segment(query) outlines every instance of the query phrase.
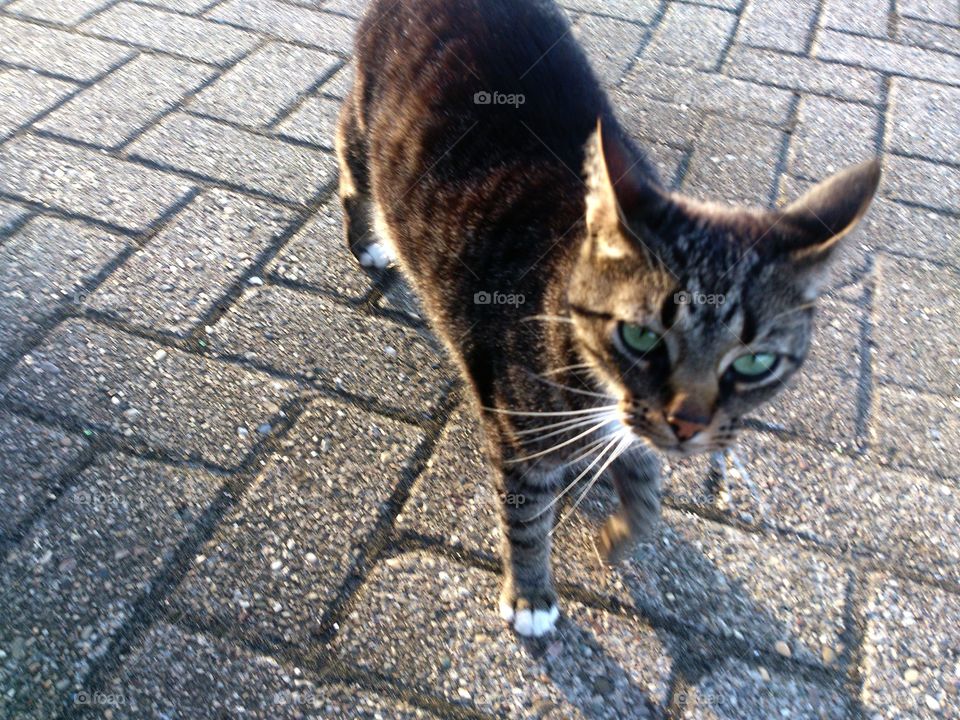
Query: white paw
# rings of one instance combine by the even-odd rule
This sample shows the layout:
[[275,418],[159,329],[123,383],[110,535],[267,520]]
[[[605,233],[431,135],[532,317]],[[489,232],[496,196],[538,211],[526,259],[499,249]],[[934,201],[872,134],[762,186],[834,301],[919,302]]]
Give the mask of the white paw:
[[540,637],[553,630],[559,615],[559,608],[555,604],[545,610],[537,610],[523,609],[515,612],[512,606],[508,603],[500,601],[500,614],[505,621],[512,622],[515,631],[525,637]]
[[373,267],[379,269],[385,269],[395,262],[396,258],[391,249],[384,243],[378,242],[367,246],[360,255],[359,260],[360,264],[364,267]]

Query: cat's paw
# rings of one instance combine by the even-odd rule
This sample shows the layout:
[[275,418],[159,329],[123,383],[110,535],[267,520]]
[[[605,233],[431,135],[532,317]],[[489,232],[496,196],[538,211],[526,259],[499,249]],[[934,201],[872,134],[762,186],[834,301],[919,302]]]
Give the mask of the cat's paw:
[[380,242],[375,242],[365,247],[359,255],[359,261],[361,266],[379,269],[386,269],[397,260],[392,250],[386,243]]
[[620,515],[616,514],[609,517],[600,530],[597,539],[598,549],[603,560],[612,564],[620,563],[628,558],[637,545],[637,539],[627,520]]
[[533,600],[523,597],[515,597],[511,592],[504,592],[501,596],[499,606],[501,617],[513,626],[514,630],[519,634],[525,637],[540,637],[552,631],[559,616],[559,612],[555,596],[551,593],[541,593]]

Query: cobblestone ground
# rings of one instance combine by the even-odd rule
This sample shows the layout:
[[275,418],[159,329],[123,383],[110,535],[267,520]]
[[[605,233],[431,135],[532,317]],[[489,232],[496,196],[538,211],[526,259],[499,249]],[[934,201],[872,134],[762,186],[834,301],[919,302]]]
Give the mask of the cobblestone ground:
[[960,16],[956,0],[568,0],[566,10],[629,127],[650,149],[670,185],[698,195],[774,206],[846,163],[882,153],[886,174],[880,197],[850,245],[822,307],[817,345],[803,379],[754,421],[740,451],[750,477],[732,471],[727,484],[710,483],[703,462],[668,467],[664,532],[624,568],[601,567],[591,537],[610,500],[599,490],[561,534],[556,555],[565,611],[558,633],[544,642],[521,642],[497,619],[494,506],[461,388],[426,331],[366,301],[367,286],[341,241],[330,132],[350,74],[350,39],[362,8],[358,0],[0,0],[0,716],[7,718],[739,718],[960,718],[960,300]]

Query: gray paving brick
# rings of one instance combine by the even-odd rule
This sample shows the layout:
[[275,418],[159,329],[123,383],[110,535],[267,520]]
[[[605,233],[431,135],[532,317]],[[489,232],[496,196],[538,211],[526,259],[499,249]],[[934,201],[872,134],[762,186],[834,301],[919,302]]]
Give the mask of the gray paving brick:
[[891,92],[891,116],[889,121],[888,144],[892,150],[908,154],[920,155],[930,159],[951,162],[960,164],[960,113],[960,88],[953,88],[937,84],[894,77]]
[[623,89],[672,103],[686,105],[697,110],[774,124],[788,122],[794,95],[789,91],[727,77],[723,75],[697,72],[686,68],[674,68],[642,61],[636,63],[624,82]]
[[960,213],[960,169],[950,166],[890,154],[885,161],[886,170],[883,191],[891,198],[917,204],[926,207]]
[[176,105],[187,94],[198,88],[216,72],[213,68],[156,55],[141,55],[137,59],[112,73],[103,80],[74,98],[38,124],[40,129],[70,138],[105,147],[118,147],[149,124],[153,119]]
[[0,16],[0,60],[79,80],[90,81],[133,56],[134,51],[120,45]]
[[190,183],[172,175],[152,170],[119,160],[102,153],[26,135],[7,142],[0,151],[0,191],[49,206],[92,217],[133,230],[144,230],[166,211],[186,196],[192,189]]
[[682,693],[684,720],[710,720],[717,718],[744,720],[756,718],[790,718],[794,720],[818,720],[847,717],[850,711],[847,700],[836,689],[820,686],[800,678],[769,670],[761,665],[745,662],[739,659],[731,659],[702,677],[691,689]]
[[648,28],[629,22],[592,15],[583,15],[573,25],[573,34],[584,48],[591,64],[601,81],[610,85],[617,85],[638,53],[642,42],[649,32]]
[[10,133],[27,124],[36,117],[49,109],[78,89],[74,84],[41,76],[32,72],[16,69],[0,71],[0,136]]
[[217,3],[220,0],[150,0],[150,4],[161,7],[185,13],[197,14]]
[[16,204],[0,200],[0,234],[6,233],[16,226],[19,222],[29,214],[29,211],[25,208]]
[[908,18],[901,18],[897,25],[897,38],[902,43],[910,45],[917,45],[927,48],[960,55],[960,29]]
[[61,475],[78,461],[89,445],[82,437],[40,425],[28,419],[0,411],[0,476],[5,480],[0,485],[0,505],[4,509],[0,516],[0,538],[10,535],[48,500],[52,500]]
[[236,467],[259,439],[258,428],[279,418],[280,404],[292,399],[295,386],[255,372],[162,347],[157,344],[77,320],[69,320],[50,334],[45,343],[19,362],[0,389],[0,394],[7,391],[9,399],[37,407],[51,415],[73,418],[93,428],[141,439],[146,446],[187,458],[200,458],[223,466]]
[[256,35],[242,30],[145,6],[122,2],[83,24],[81,28],[86,32],[129,42],[141,46],[185,56],[202,61],[224,65],[229,63],[253,48],[258,40]]
[[885,198],[877,198],[862,222],[861,236],[868,238],[875,246],[906,254],[922,256],[940,262],[952,263],[956,267],[960,267],[960,243],[956,242],[960,234],[960,229],[955,218],[924,209],[914,208],[891,201]]
[[15,357],[14,353],[65,303],[82,301],[82,287],[99,273],[128,246],[123,238],[83,224],[46,217],[36,217],[11,239],[0,246],[0,362],[8,362]]
[[339,70],[328,80],[321,86],[320,91],[323,95],[340,99],[345,98],[349,91],[352,85],[354,76],[354,64],[350,62]]
[[681,183],[687,152],[663,144],[655,143],[649,145],[645,148],[657,171],[661,182],[667,189],[678,190]]
[[960,455],[960,434],[957,427],[957,418],[960,414],[960,400],[953,398],[882,386],[875,391],[871,416],[870,437],[875,449],[875,454],[880,462],[898,468],[918,468],[939,478],[959,478],[957,459]]
[[960,578],[960,552],[952,538],[957,520],[960,516],[960,495],[955,486],[928,478],[918,473],[877,466],[872,460],[856,459],[836,451],[795,442],[786,443],[770,438],[751,436],[737,450],[751,477],[753,488],[734,476],[729,483],[730,506],[758,517],[763,515],[768,522],[789,532],[798,533],[839,551],[953,582]]
[[750,0],[740,21],[737,36],[738,42],[751,46],[777,49],[800,53],[806,50],[819,7],[817,0]]
[[41,520],[1,570],[4,622],[0,624],[0,645],[5,651],[0,677],[5,693],[0,708],[19,718],[47,718],[56,714],[73,692],[82,688],[82,678],[130,616],[136,599],[150,589],[150,582],[212,500],[222,480],[200,470],[172,467],[108,454],[80,476],[77,486],[57,501],[51,515]]
[[195,98],[191,104],[191,110],[238,123],[259,127],[267,126],[299,98],[316,85],[341,62],[337,57],[322,52],[280,43],[272,43],[250,55]]
[[960,302],[955,289],[960,286],[960,276],[922,261],[882,255],[878,261],[878,285],[874,307],[875,373],[882,381],[914,387],[946,395],[960,395],[960,349],[943,341],[954,333],[960,321]]
[[736,16],[720,9],[674,3],[670,5],[650,44],[646,48],[643,56],[645,60],[674,65],[691,66],[704,69],[715,68],[720,61],[736,25]]
[[575,11],[601,14],[647,24],[655,19],[660,9],[660,4],[654,0],[560,0],[559,4],[563,7]]
[[354,299],[358,299],[366,295],[370,288],[370,282],[347,247],[343,232],[342,208],[338,198],[333,198],[324,205],[283,249],[268,267],[267,273],[273,277],[322,289]]
[[722,200],[756,206],[766,206],[773,199],[778,160],[785,137],[781,131],[747,122],[711,117],[707,121],[696,145],[684,183],[684,190],[704,199]]
[[830,29],[841,30],[879,38],[886,38],[888,33],[889,17],[891,7],[888,0],[826,0],[821,21],[821,25]]
[[352,51],[356,20],[339,15],[318,12],[305,8],[282,3],[277,0],[229,0],[217,6],[206,15],[211,18],[224,21],[284,39],[297,42],[344,54]]
[[[664,633],[660,637],[649,628],[633,620],[570,603],[544,656],[527,654],[495,610],[499,582],[495,575],[422,553],[410,553],[381,563],[361,590],[357,602],[333,643],[334,651],[365,669],[381,672],[415,686],[427,687],[453,702],[465,702],[501,718],[529,718],[545,707],[563,718],[648,718],[648,701],[662,706],[668,683],[672,638]],[[379,637],[376,643],[369,642],[370,631]]]
[[960,670],[956,665],[956,649],[960,643],[960,597],[935,588],[881,576],[874,578],[870,599],[866,608],[867,626],[865,636],[864,685],[861,698],[869,716],[886,720],[905,718],[940,718],[955,720],[960,717]]
[[308,0],[299,4],[349,16],[355,18],[361,18],[364,14],[373,0]]
[[450,369],[418,333],[384,319],[370,317],[327,298],[274,287],[251,291],[215,325],[210,334],[211,350],[233,356],[241,356],[276,369],[400,408],[426,413],[437,400],[440,393],[452,378]]
[[334,149],[337,124],[341,105],[340,100],[323,97],[309,97],[288,117],[276,127],[276,132],[281,136],[314,144],[330,150]]
[[907,17],[917,18],[960,27],[960,10],[953,0],[900,0],[897,7],[900,14]]
[[230,287],[249,271],[260,255],[271,247],[294,218],[293,212],[283,207],[221,190],[212,190],[200,196],[142,250],[134,255],[89,298],[88,306],[131,324],[183,337],[196,329]]
[[[553,555],[555,576],[560,580],[675,621],[725,636],[734,636],[755,647],[771,650],[780,639],[790,643],[795,657],[819,663],[825,647],[838,647],[843,629],[844,572],[825,558],[780,545],[763,535],[746,534],[686,513],[666,510],[653,543],[641,547],[630,562],[616,567],[601,563],[594,544],[600,523],[616,508],[611,489],[601,482],[556,534]],[[429,467],[415,485],[397,527],[497,560],[499,543],[497,500],[481,450],[481,432],[471,414],[458,413],[448,426]],[[702,495],[703,475],[697,488],[675,467],[664,482],[669,493],[677,480],[685,484],[677,495]]]
[[648,142],[662,143],[684,149],[692,149],[704,119],[702,113],[688,106],[654,99],[631,93],[619,91],[610,96],[626,129],[634,136]]
[[876,156],[881,120],[879,111],[862,105],[814,96],[807,96],[802,99],[798,108],[798,122],[791,140],[787,166],[789,172],[797,176],[812,179],[821,179],[849,165],[864,161]]
[[111,709],[114,720],[139,720],[145,717],[188,717],[192,720],[214,720],[237,715],[258,720],[298,720],[304,717],[327,718],[352,718],[356,720],[439,720],[439,716],[410,704],[391,694],[387,687],[382,694],[341,683],[319,685],[304,678],[301,669],[283,665],[272,657],[251,653],[206,635],[188,634],[175,626],[160,623],[152,628],[115,678],[111,680],[104,695],[118,700]]
[[292,202],[307,203],[316,198],[333,180],[337,166],[331,155],[253,134],[209,120],[178,113],[170,116],[131,145],[128,151],[131,155],[163,165],[213,178]]
[[307,641],[348,575],[354,572],[386,501],[410,471],[413,455],[424,434],[422,429],[361,411],[353,406],[323,400],[310,405],[280,454],[275,454],[261,476],[203,549],[170,604],[176,611],[207,614],[252,633],[281,637],[288,642]]
[[724,67],[724,72],[733,77],[805,92],[833,96],[844,99],[873,103],[883,94],[883,77],[880,73],[762,49],[748,47],[737,44],[733,46]]
[[884,40],[851,35],[831,30],[824,30],[819,34],[815,49],[816,57],[838,61],[895,74],[921,78],[960,86],[960,57],[921,48],[911,47]]
[[28,17],[66,25],[74,25],[110,4],[110,0],[72,0],[68,3],[61,0],[17,0],[6,7],[6,11]]

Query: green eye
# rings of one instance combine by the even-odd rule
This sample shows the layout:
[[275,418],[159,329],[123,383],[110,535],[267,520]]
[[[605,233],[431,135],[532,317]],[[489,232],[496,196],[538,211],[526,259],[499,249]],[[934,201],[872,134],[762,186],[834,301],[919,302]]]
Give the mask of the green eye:
[[763,377],[771,373],[776,367],[779,361],[779,356],[773,353],[759,353],[755,354],[749,354],[741,356],[733,362],[732,367],[737,374],[748,379],[755,380]]
[[646,327],[630,323],[621,323],[620,330],[621,337],[625,345],[632,351],[643,354],[654,350],[659,344],[662,337],[655,332]]

